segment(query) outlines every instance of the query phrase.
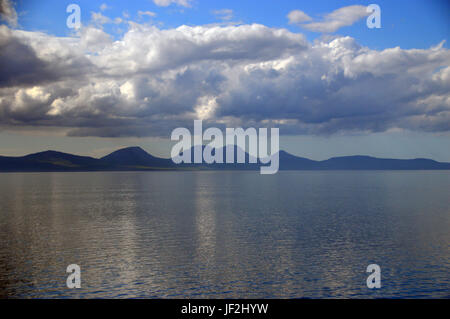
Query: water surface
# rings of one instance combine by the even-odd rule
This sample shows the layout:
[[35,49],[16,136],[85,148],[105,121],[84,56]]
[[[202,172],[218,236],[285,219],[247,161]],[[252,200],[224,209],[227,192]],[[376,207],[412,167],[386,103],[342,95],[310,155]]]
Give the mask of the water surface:
[[[450,297],[450,171],[363,171],[291,172],[283,171],[273,176],[263,176],[256,172],[115,172],[83,173],[22,173],[0,174],[0,297],[19,298],[254,298],[299,298]],[[382,272],[382,289],[371,290],[366,287],[366,267],[373,263],[380,265]],[[66,287],[66,266],[77,263],[81,267],[82,289],[71,290]]]

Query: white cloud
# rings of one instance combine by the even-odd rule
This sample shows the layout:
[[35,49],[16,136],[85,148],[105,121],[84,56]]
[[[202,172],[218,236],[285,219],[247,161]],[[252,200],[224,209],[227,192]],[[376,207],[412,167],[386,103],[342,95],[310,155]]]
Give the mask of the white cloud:
[[105,3],[102,3],[100,7],[101,12],[102,11],[104,11],[111,8]]
[[100,25],[100,26],[104,24],[112,23],[112,20],[108,17],[99,12],[91,12],[91,18],[92,22],[96,25]]
[[122,18],[118,17],[117,16],[114,20],[114,24],[120,24],[124,22],[124,20]]
[[370,14],[366,11],[366,7],[361,5],[353,5],[340,8],[328,14],[320,21],[307,22],[311,20],[311,18],[301,11],[297,10],[291,11],[288,16],[289,23],[297,24],[303,28],[312,31],[316,32],[329,33],[334,32],[343,27],[352,25],[363,18]]
[[172,4],[176,4],[180,6],[186,7],[190,7],[191,5],[191,1],[193,0],[153,0],[154,3],[158,6],[166,7],[171,5]]
[[86,27],[81,29],[80,46],[81,47],[90,52],[95,52],[100,50],[111,44],[111,36],[100,29],[93,27]]
[[226,21],[230,21],[233,17],[233,10],[229,9],[222,9],[218,10],[214,10],[213,13],[216,17],[222,20]]
[[141,18],[142,16],[155,17],[156,15],[156,13],[149,11],[138,11],[138,14]]
[[312,20],[312,18],[302,11],[298,10],[292,10],[294,11],[289,12],[288,17],[287,15],[290,24],[297,24],[306,22]]

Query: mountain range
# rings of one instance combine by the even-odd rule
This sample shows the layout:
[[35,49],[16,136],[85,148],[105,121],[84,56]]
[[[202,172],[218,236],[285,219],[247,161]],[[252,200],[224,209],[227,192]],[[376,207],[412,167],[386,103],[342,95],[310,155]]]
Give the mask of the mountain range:
[[[75,155],[54,151],[46,151],[19,157],[10,157],[0,156],[0,172],[79,171],[135,171],[158,170],[258,170],[262,164],[186,164],[175,165],[170,159],[155,157],[138,146],[121,149],[101,158],[97,158]],[[439,162],[429,159],[385,159],[366,156],[354,156],[336,157],[321,161],[317,161],[292,155],[284,151],[279,151],[280,170],[446,170],[450,169],[450,163]],[[246,152],[246,162],[248,163],[249,156]],[[235,158],[237,152],[235,148]]]

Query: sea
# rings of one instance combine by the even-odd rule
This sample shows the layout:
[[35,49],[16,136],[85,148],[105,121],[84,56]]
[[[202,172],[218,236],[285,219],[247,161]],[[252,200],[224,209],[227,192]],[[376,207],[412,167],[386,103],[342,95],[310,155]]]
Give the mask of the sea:
[[[258,171],[155,171],[145,172],[0,173],[0,298],[337,298],[450,298],[450,171],[281,171],[275,175],[260,175]],[[368,288],[368,265],[379,265],[381,288]],[[68,288],[67,281],[71,274],[69,265],[78,265],[81,288]]]

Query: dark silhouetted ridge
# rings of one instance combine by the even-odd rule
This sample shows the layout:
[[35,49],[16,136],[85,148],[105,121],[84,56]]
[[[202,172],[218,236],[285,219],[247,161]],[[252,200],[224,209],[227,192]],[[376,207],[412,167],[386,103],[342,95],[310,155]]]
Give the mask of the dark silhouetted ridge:
[[36,153],[21,157],[0,157],[0,171],[64,171],[71,170],[69,171],[84,170],[82,171],[91,170],[101,170],[106,168],[99,160],[91,157],[80,156],[54,151],[45,151],[43,152]]
[[[258,170],[262,166],[268,166],[268,164],[249,164],[249,155],[245,153],[246,164],[237,164],[237,147],[235,147],[234,164],[183,164],[177,165],[173,163],[171,159],[167,159],[156,157],[148,153],[140,147],[130,147],[118,150],[99,159],[54,151],[47,151],[20,157],[8,157],[0,156],[0,172],[62,171],[88,171],[165,170],[170,169],[175,170],[182,169],[237,170]],[[336,157],[321,161],[317,161],[295,156],[284,151],[279,151],[279,170],[450,170],[450,163],[443,163],[428,159],[385,159],[366,156],[352,156]],[[194,159],[194,148],[187,151],[191,153],[192,162]],[[225,161],[226,155],[224,149],[219,149],[215,152],[223,152]],[[201,146],[203,152],[206,146]]]
[[163,167],[171,167],[173,164],[171,159],[165,159],[152,156],[140,147],[130,147],[128,148],[120,149],[100,159],[104,163],[114,166],[124,166],[132,168],[149,168],[156,167],[154,168]]

